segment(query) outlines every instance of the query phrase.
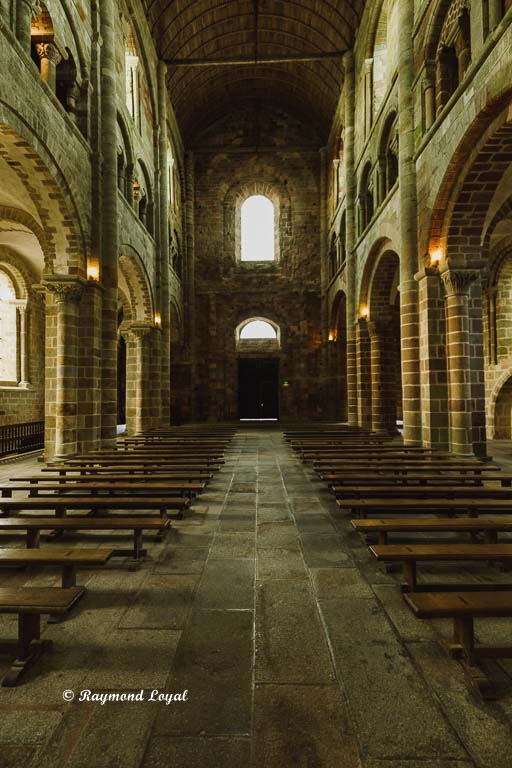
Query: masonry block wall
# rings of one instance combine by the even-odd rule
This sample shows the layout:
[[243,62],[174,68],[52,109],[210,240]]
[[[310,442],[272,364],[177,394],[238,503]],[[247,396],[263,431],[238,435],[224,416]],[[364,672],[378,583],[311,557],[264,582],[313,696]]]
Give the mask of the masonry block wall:
[[[322,414],[323,405],[318,393],[320,330],[320,250],[319,138],[310,130],[283,110],[247,110],[226,117],[194,141],[195,243],[195,318],[196,412],[199,419],[236,419],[238,415],[238,356],[235,333],[240,322],[251,317],[268,318],[280,327],[280,416],[285,419],[316,418]],[[240,258],[240,205],[251,194],[266,194],[275,205],[279,251],[277,263],[241,263]]]

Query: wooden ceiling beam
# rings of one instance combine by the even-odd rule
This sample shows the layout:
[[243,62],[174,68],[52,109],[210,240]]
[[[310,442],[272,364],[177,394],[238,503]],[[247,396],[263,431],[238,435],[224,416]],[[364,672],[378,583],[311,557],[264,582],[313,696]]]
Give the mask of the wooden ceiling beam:
[[261,55],[256,58],[252,56],[205,58],[184,58],[164,59],[165,63],[170,66],[178,68],[189,67],[234,66],[255,66],[269,64],[274,64],[300,62],[313,62],[315,61],[341,59],[346,51],[341,51],[313,53],[309,53],[267,56]]

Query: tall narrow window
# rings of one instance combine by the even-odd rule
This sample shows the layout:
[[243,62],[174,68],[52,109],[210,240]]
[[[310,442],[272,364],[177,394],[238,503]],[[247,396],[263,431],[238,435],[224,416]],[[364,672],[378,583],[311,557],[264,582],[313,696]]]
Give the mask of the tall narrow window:
[[275,213],[273,203],[266,197],[262,195],[255,195],[246,199],[241,208],[241,261],[275,261]]
[[16,385],[18,381],[17,348],[17,324],[16,295],[14,285],[9,276],[4,272],[0,270],[0,384]]

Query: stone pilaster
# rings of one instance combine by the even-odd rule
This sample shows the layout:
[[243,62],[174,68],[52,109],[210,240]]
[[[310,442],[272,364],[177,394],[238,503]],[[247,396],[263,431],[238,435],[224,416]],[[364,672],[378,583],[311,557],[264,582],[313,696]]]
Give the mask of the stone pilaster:
[[414,74],[413,37],[414,0],[398,0],[399,53],[398,76],[399,103],[399,176],[400,212],[400,321],[403,418],[403,438],[406,445],[421,442],[421,418],[419,364],[418,293],[414,276],[418,268],[416,167],[415,165],[413,84]]
[[358,392],[358,398],[357,402],[358,410],[358,424],[361,428],[370,429],[372,424],[372,392],[371,363],[370,340],[367,321],[363,318],[357,320],[356,331],[356,349]]
[[132,435],[139,434],[151,427],[151,397],[150,352],[150,334],[154,328],[151,324],[142,322],[122,323],[121,332],[126,342],[126,418],[127,434]]
[[102,442],[105,448],[115,446],[117,427],[117,344],[118,258],[119,247],[117,181],[117,85],[115,23],[117,8],[115,0],[103,0],[100,4],[100,24],[102,40],[101,55],[101,151],[103,159],[101,173],[101,208],[102,224],[101,257],[100,265],[101,283],[104,289],[102,313]]
[[347,400],[348,423],[352,426],[358,425],[358,383],[356,341],[356,313],[355,290],[356,268],[354,251],[355,237],[355,196],[354,143],[354,114],[355,104],[354,61],[353,53],[349,51],[344,56],[344,121],[344,157],[346,221],[345,240],[346,265],[345,270],[347,288],[346,305],[346,325],[347,329],[346,352]]
[[470,456],[474,455],[473,442],[472,399],[470,374],[471,358],[469,309],[469,296],[471,283],[475,281],[480,273],[476,270],[458,270],[448,269],[441,274],[445,289],[446,299],[446,313],[448,384],[450,424],[450,449],[455,453],[462,456]]
[[392,330],[388,325],[369,321],[367,324],[370,341],[371,379],[371,408],[372,418],[371,423],[372,431],[379,433],[392,434],[397,433],[396,422],[396,401],[393,389],[394,378],[393,359],[390,355],[390,341]]
[[425,447],[447,450],[449,446],[447,400],[448,402],[445,341],[446,337],[446,323],[444,301],[441,279],[437,268],[425,268],[416,274],[415,278],[418,283],[419,297],[420,343],[420,375],[422,410],[422,442]]
[[46,412],[53,415],[53,424],[50,420],[48,424],[49,429],[54,428],[54,432],[45,439],[46,458],[52,455],[63,457],[77,452],[78,412],[77,408],[78,392],[77,354],[78,348],[79,304],[86,282],[75,277],[48,277],[44,282],[44,286],[53,299],[55,325],[51,355],[47,355],[46,364],[47,372],[51,371],[53,375],[47,376],[46,405]]
[[56,89],[56,70],[58,65],[62,60],[62,56],[60,50],[54,42],[39,42],[34,45],[40,61],[40,69],[42,77],[54,93]]
[[187,260],[184,277],[185,281],[185,306],[187,307],[185,344],[189,346],[190,363],[188,367],[188,386],[190,402],[187,409],[192,421],[198,417],[197,410],[196,353],[196,319],[195,296],[195,190],[194,177],[195,173],[194,169],[195,161],[193,152],[187,151],[185,158],[185,212],[186,226]]
[[169,200],[170,196],[167,170],[168,160],[167,115],[167,96],[166,78],[167,68],[165,63],[160,61],[158,67],[158,96],[160,129],[159,138],[160,199],[160,222],[159,245],[160,277],[160,304],[161,326],[160,352],[161,368],[161,418],[164,425],[170,425],[170,337],[169,272]]
[[28,387],[30,383],[29,362],[29,352],[28,354],[29,345],[28,341],[29,337],[29,313],[26,302],[17,304],[19,323],[19,354],[20,366],[19,387]]

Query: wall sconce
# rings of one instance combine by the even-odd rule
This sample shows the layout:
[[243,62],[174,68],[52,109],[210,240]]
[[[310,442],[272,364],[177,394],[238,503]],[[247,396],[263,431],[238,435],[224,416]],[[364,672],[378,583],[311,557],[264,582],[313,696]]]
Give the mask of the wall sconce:
[[434,250],[430,255],[430,263],[432,267],[438,267],[442,257],[442,254],[440,250]]
[[94,265],[88,265],[87,268],[87,276],[88,280],[98,281],[99,279],[99,270],[98,266]]
[[154,323],[156,327],[161,327],[161,322],[162,324],[160,313],[155,313],[154,318]]
[[363,306],[365,307],[362,307],[360,313],[360,317],[364,319],[367,319],[369,314],[369,310],[367,306]]
[[330,331],[328,336],[328,340],[329,342],[333,342],[337,339],[335,339],[335,335],[333,331]]
[[288,380],[284,380],[282,386],[285,388],[289,387],[289,382]]

